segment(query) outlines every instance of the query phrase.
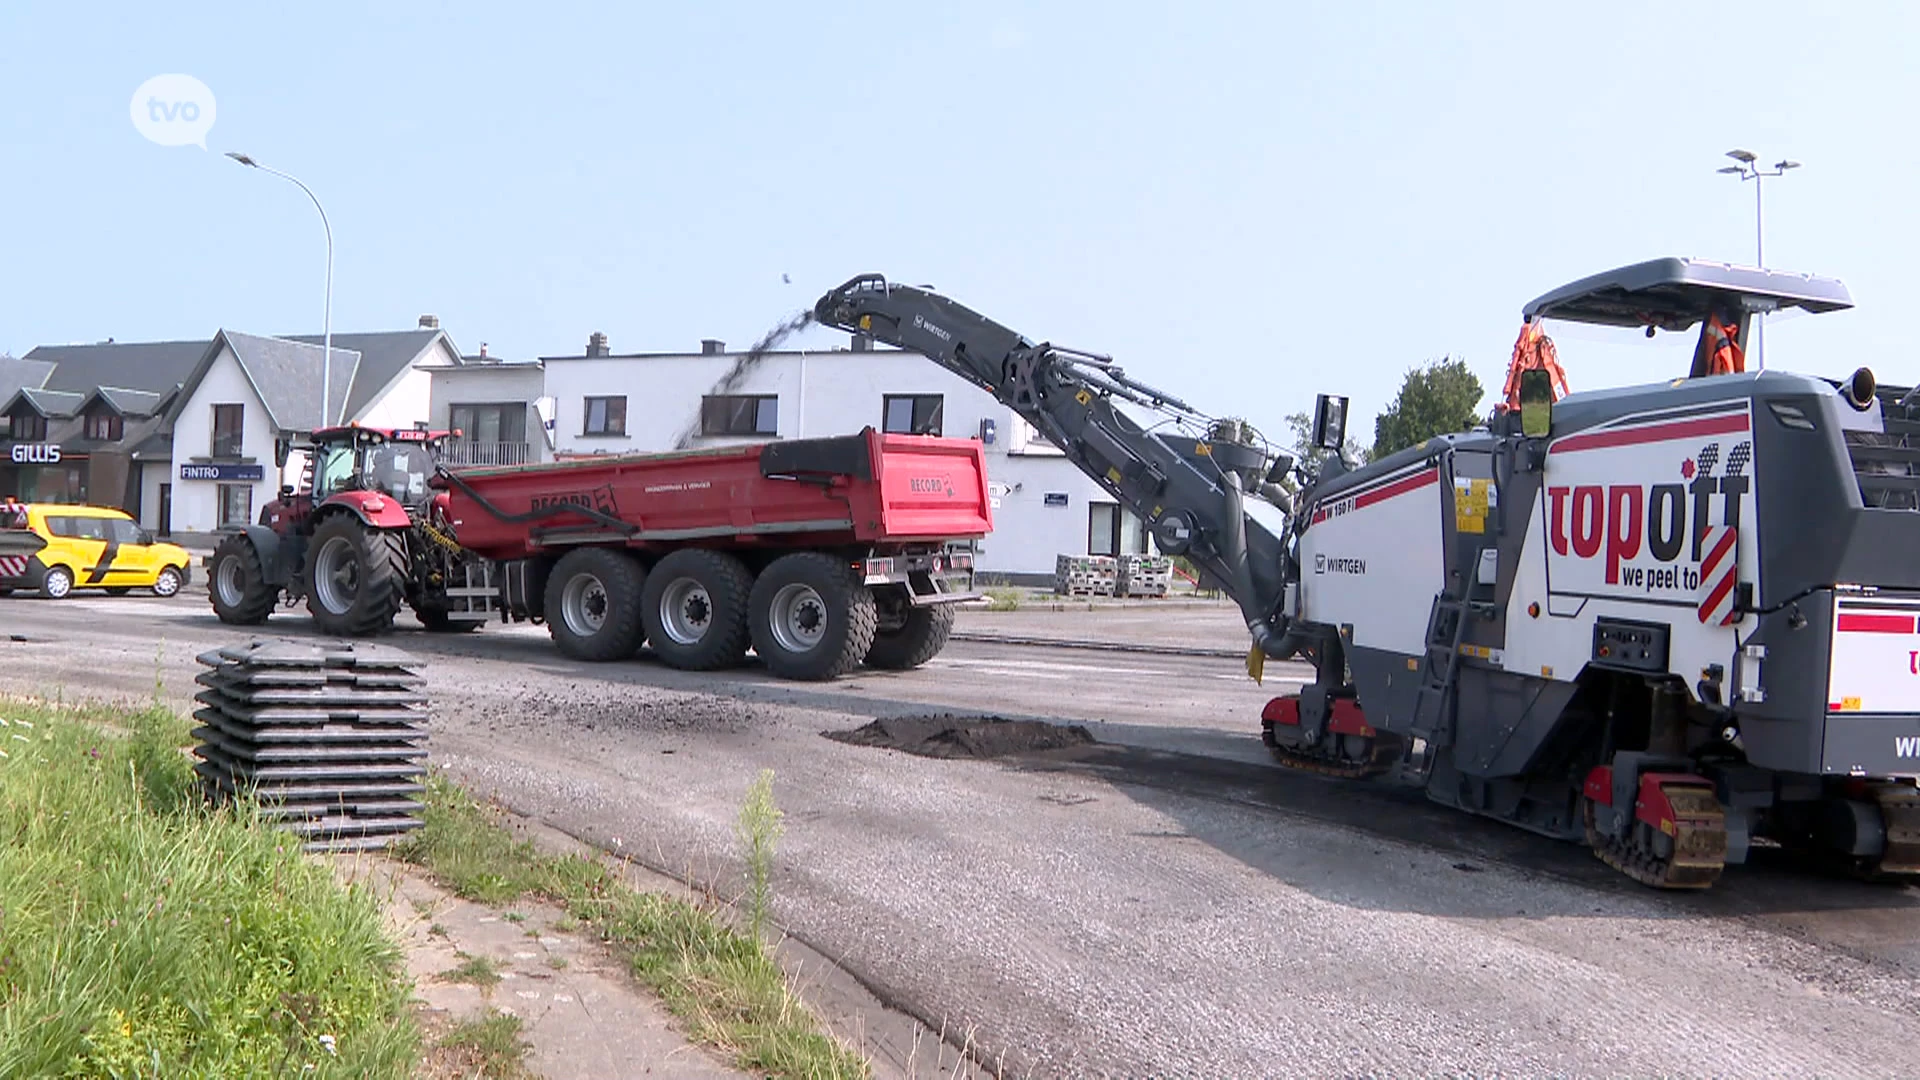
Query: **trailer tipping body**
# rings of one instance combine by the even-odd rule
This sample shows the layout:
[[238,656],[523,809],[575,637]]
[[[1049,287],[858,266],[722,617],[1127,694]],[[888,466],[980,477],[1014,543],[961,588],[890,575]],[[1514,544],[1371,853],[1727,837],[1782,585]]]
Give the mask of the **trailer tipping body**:
[[461,547],[501,562],[585,543],[614,543],[660,553],[688,543],[721,548],[934,544],[985,537],[992,527],[984,454],[975,440],[877,433],[870,427],[856,435],[677,452],[626,454],[519,466],[461,469],[443,481],[451,497],[446,510]]

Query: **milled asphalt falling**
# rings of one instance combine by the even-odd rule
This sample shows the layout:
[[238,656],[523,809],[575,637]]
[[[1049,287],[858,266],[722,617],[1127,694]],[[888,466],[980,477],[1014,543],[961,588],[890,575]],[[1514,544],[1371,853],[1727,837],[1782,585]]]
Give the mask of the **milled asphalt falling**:
[[[776,920],[876,990],[1018,1076],[1631,1075],[1907,1075],[1920,1022],[1914,889],[1864,886],[1767,866],[1734,869],[1711,895],[1666,896],[1618,880],[1581,851],[1390,794],[1260,768],[1254,716],[1266,692],[1232,680],[1235,662],[1091,655],[1068,650],[957,643],[930,669],[821,687],[777,683],[756,669],[694,677],[649,662],[586,666],[561,659],[540,631],[487,631],[465,638],[402,634],[391,641],[421,657],[435,704],[433,758],[463,780],[578,836],[676,873],[738,889],[734,815],[756,772],[771,767],[785,820],[775,885]],[[157,638],[171,695],[190,694],[194,652],[247,637],[211,620],[201,599],[125,600],[0,601],[0,632],[24,630],[28,643],[0,643],[0,690],[151,694]],[[1079,721],[1120,753],[1101,764],[930,760],[819,737],[932,705]],[[306,632],[298,615],[270,629],[292,637]]]

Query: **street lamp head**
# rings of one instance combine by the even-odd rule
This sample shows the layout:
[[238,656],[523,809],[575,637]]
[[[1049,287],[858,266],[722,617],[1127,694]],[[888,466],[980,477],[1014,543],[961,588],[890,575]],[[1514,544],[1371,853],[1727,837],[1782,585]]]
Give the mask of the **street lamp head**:
[[1741,149],[1735,149],[1727,152],[1726,156],[1745,163],[1753,163],[1756,159],[1756,155],[1748,151]]
[[1740,166],[1728,166],[1715,170],[1719,173],[1726,174],[1743,174],[1745,170]]
[[228,151],[225,156],[226,156],[246,166],[253,167],[258,167],[257,163],[247,155],[243,153]]
[[1784,170],[1796,168],[1800,167],[1801,163],[1790,160],[1783,160],[1775,164],[1776,169]]

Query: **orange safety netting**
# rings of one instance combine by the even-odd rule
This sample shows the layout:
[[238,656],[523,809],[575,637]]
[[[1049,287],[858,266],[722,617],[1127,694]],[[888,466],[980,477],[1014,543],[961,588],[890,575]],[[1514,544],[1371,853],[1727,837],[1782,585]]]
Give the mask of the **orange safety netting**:
[[1558,401],[1569,392],[1564,372],[1558,361],[1556,347],[1536,320],[1530,320],[1524,324],[1515,345],[1505,386],[1504,411],[1519,411],[1521,374],[1530,370],[1545,370],[1552,380],[1554,401]]

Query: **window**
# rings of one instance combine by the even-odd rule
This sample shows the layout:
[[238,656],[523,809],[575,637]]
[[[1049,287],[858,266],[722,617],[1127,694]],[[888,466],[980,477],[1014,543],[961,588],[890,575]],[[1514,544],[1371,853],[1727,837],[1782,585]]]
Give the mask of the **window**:
[[883,431],[889,433],[938,436],[942,434],[943,395],[884,395],[883,400]]
[[[467,442],[484,444],[521,443],[526,441],[526,405],[522,403],[456,403],[450,407],[450,426],[461,432],[461,438]],[[624,399],[621,399],[621,426],[624,431]],[[589,403],[588,418],[591,423],[592,409]]]
[[109,412],[100,411],[88,414],[85,420],[84,437],[91,440],[104,441],[120,441],[123,437],[123,421],[121,417]]
[[1015,454],[1045,456],[1063,456],[1063,451],[1025,419],[1014,415],[1008,427],[1008,452]]
[[22,411],[12,415],[10,427],[12,440],[23,442],[45,442],[47,434],[47,423],[45,419],[31,412]]
[[103,541],[109,540],[109,523],[104,519],[92,517],[48,516],[46,522],[48,532],[57,537],[72,539]]
[[321,450],[319,463],[315,471],[314,491],[320,498],[324,498],[343,488],[350,477],[354,475],[358,462],[358,452],[350,445],[334,443],[326,446]]
[[626,398],[622,396],[609,397],[589,397],[585,399],[585,419],[583,434],[589,436],[621,436],[626,434]]
[[212,406],[213,411],[211,455],[216,458],[228,458],[241,457],[243,450],[243,420],[244,406],[240,404],[217,404]]
[[1111,503],[1090,503],[1087,553],[1091,556],[1112,556],[1118,554],[1118,505]]
[[709,395],[703,397],[701,433],[708,436],[747,435],[777,435],[777,399],[776,395]]
[[113,541],[123,546],[142,546],[150,542],[142,528],[133,521],[120,518],[107,519]]
[[1089,503],[1088,555],[1115,556],[1121,554],[1149,554],[1149,533],[1141,519],[1130,512],[1122,510],[1116,503]]
[[253,489],[251,484],[219,484],[218,489],[218,504],[219,508],[218,525],[222,527],[242,526],[252,524],[252,511]]

